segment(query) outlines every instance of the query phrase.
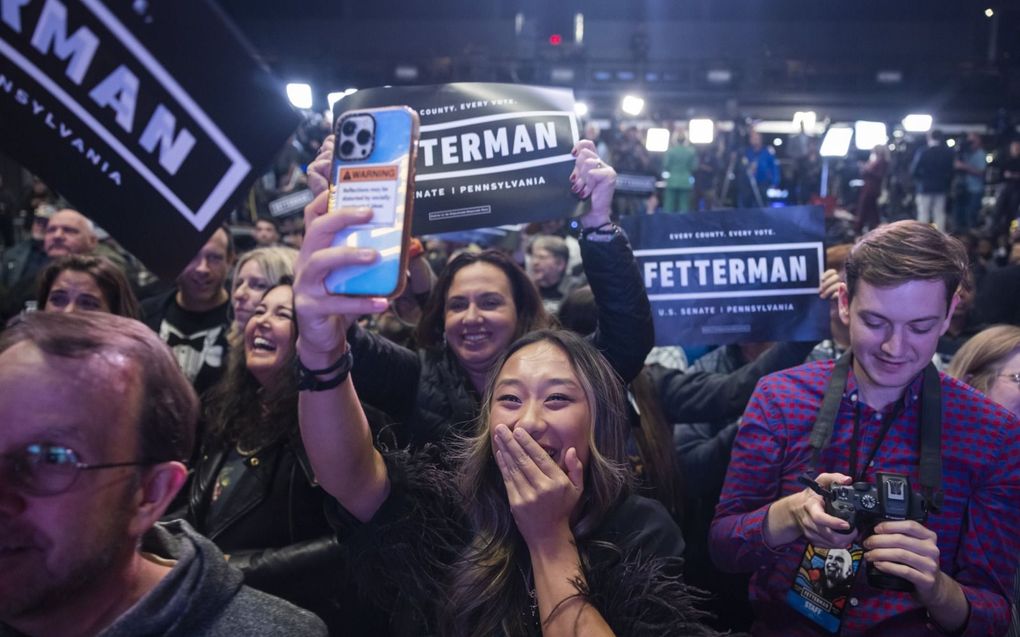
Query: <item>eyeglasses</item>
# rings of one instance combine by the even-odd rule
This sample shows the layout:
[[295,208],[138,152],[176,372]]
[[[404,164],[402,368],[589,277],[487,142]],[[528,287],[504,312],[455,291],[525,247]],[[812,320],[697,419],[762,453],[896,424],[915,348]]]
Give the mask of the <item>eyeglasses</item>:
[[1020,372],[1016,373],[999,374],[1000,377],[1007,378],[1011,380],[1018,385],[1020,385]]
[[28,444],[21,450],[0,456],[0,472],[9,483],[29,494],[41,496],[58,495],[70,489],[76,481],[82,471],[87,471],[121,467],[153,465],[158,463],[146,461],[98,464],[88,464],[79,461],[78,455],[74,450],[64,446],[39,443]]

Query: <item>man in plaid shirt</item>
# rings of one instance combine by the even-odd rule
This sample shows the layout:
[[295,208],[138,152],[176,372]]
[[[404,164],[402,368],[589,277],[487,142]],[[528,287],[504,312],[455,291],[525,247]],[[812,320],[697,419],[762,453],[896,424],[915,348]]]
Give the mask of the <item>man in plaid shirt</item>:
[[[749,592],[755,611],[754,635],[885,635],[901,637],[938,634],[1003,635],[1009,624],[1012,580],[1020,553],[1020,426],[1017,417],[960,382],[940,374],[941,404],[942,506],[924,522],[884,520],[864,535],[843,520],[825,513],[823,498],[797,481],[812,463],[811,430],[834,369],[833,361],[819,361],[770,375],[760,381],[742,419],[710,537],[713,559],[724,570],[753,573]],[[939,336],[947,330],[957,298],[955,293],[968,265],[963,245],[928,225],[906,220],[881,227],[866,235],[850,254],[839,296],[839,314],[850,330],[852,359],[829,443],[819,453],[814,478],[822,487],[863,481],[876,484],[878,471],[905,474],[914,488],[919,484],[920,424],[924,370],[932,359]],[[833,612],[830,624],[808,618],[792,587],[803,560],[831,548],[848,548],[854,543],[863,549],[863,560],[883,574],[899,576],[913,585],[913,593],[871,587],[859,567],[846,604]]]

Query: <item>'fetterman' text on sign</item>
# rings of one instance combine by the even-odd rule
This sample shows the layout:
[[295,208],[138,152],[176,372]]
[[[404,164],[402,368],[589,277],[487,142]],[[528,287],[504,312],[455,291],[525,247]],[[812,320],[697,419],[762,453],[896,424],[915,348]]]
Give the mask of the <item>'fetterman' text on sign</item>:
[[637,255],[645,257],[641,262],[645,284],[650,299],[659,300],[784,295],[816,291],[817,287],[805,287],[809,279],[809,260],[818,263],[820,248],[819,244],[771,244],[766,247],[732,246],[721,246],[705,249],[640,250]]
[[792,206],[784,209],[726,210],[683,214],[634,215],[621,221],[631,240],[652,308],[657,345],[686,345],[779,340],[817,340],[827,335],[828,303],[818,298],[818,287],[824,264],[822,209]]

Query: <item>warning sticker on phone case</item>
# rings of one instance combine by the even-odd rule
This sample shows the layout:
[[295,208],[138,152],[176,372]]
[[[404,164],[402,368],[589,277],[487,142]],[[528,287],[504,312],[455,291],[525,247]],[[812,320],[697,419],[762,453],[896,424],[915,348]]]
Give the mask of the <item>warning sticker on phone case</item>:
[[372,207],[374,215],[371,224],[391,225],[396,222],[398,205],[402,207],[403,202],[398,200],[397,194],[398,178],[398,166],[361,166],[357,167],[341,167],[337,186],[336,207]]
[[377,166],[363,167],[342,167],[340,170],[340,182],[359,181],[394,180],[398,179],[398,170],[397,166]]

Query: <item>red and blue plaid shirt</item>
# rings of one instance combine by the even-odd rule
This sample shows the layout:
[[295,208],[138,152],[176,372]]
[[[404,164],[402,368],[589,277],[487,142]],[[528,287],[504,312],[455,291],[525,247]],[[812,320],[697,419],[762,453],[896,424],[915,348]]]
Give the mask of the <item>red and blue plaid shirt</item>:
[[[811,461],[810,433],[833,369],[833,361],[819,361],[764,377],[758,384],[743,417],[710,534],[712,557],[724,571],[753,572],[749,594],[757,616],[753,634],[785,637],[828,634],[787,605],[785,601],[806,545],[805,538],[773,549],[764,543],[763,526],[770,504],[804,488],[796,479],[808,469]],[[1003,635],[1009,625],[1011,584],[1020,554],[1020,425],[1016,416],[955,379],[941,375],[943,417],[942,442],[944,504],[939,513],[930,514],[925,525],[936,533],[942,570],[960,583],[971,608],[963,635]],[[940,634],[911,594],[871,588],[859,571],[843,619],[841,636],[884,635],[899,637]],[[864,480],[875,482],[877,470],[909,475],[912,485],[919,484],[919,398],[921,375],[905,391],[903,407],[869,466],[864,468]],[[829,444],[821,453],[817,472],[850,473],[849,451],[858,392],[852,369]],[[883,414],[862,404],[858,450],[861,463],[875,445],[881,430],[881,419],[893,413],[892,406]]]

